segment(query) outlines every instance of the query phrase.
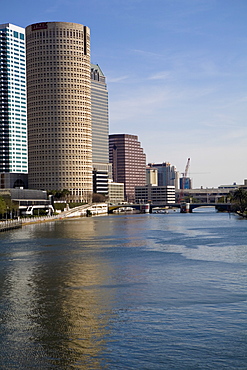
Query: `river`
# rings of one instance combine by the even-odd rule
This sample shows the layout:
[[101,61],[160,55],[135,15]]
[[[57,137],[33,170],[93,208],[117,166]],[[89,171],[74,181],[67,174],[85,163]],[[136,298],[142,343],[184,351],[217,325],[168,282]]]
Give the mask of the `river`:
[[125,214],[63,220],[47,223],[31,225],[0,234],[0,369],[57,369],[61,370],[74,369],[148,369],[247,369],[247,220],[205,208],[189,214]]

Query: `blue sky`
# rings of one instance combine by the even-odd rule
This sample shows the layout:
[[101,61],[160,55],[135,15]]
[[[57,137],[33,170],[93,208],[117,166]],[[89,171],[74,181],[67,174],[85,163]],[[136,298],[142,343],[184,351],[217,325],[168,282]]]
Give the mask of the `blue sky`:
[[187,158],[191,158],[190,173],[194,187],[216,187],[222,184],[242,183],[247,176],[247,0],[77,0],[9,1],[1,0],[0,23],[11,23],[24,27],[35,22],[48,21],[64,21],[84,24],[91,29],[91,63],[99,64],[107,78],[109,97],[110,133],[126,133],[138,135],[147,158],[147,162],[169,162],[181,172],[185,169]]

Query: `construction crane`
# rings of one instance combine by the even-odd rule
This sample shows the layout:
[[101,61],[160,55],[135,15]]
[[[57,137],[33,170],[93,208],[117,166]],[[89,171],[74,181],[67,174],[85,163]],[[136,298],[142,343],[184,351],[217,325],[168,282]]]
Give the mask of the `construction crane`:
[[188,158],[185,170],[184,177],[185,179],[188,175],[188,173],[190,162],[190,158]]
[[188,158],[184,173],[182,173],[182,177],[181,188],[179,200],[180,201],[182,200],[184,195],[184,191],[186,179],[188,177],[188,173],[190,164],[190,158]]

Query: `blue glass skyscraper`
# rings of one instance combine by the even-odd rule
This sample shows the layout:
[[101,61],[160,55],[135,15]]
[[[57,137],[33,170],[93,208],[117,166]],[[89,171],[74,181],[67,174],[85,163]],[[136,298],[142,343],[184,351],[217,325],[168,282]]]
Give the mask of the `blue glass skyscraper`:
[[0,130],[1,134],[0,139],[0,173],[28,174],[27,145],[27,127],[26,104],[26,74],[25,29],[8,23],[6,24],[0,24],[0,113]]

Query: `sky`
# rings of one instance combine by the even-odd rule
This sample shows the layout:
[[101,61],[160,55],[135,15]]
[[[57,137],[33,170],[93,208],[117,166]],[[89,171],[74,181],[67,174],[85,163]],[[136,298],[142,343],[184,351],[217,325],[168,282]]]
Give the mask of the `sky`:
[[100,66],[106,77],[109,95],[109,108],[110,134],[123,133],[137,135],[147,157],[147,163],[157,163],[168,162],[176,167],[179,172],[184,172],[188,158],[190,158],[189,174],[194,188],[203,187],[217,187],[223,184],[242,184],[247,177],[247,5],[247,0],[46,0],[41,1],[27,0],[0,0],[0,23],[10,23],[23,27],[36,22],[59,21],[79,23],[89,27],[91,34],[91,62]]

